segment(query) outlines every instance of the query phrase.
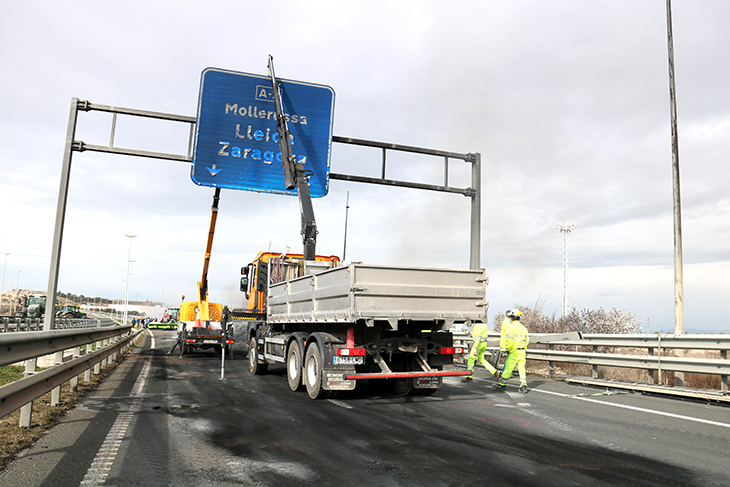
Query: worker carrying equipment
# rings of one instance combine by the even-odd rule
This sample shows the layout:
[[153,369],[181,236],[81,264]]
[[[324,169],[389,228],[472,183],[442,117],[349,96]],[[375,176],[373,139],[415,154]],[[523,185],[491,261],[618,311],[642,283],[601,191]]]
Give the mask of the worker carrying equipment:
[[489,372],[496,378],[498,374],[497,369],[490,364],[485,358],[485,354],[487,346],[488,326],[486,323],[476,323],[472,330],[473,345],[468,358],[468,368],[470,373],[472,374],[462,379],[462,382],[473,382],[473,369],[477,359],[486,369]]
[[504,390],[508,380],[511,376],[515,366],[517,366],[520,382],[519,392],[523,393],[527,392],[526,370],[526,350],[529,343],[529,335],[528,331],[520,321],[521,311],[517,309],[511,309],[506,312],[506,317],[501,326],[500,349],[503,354],[508,354],[505,363],[504,368],[497,384],[494,385],[495,389]]

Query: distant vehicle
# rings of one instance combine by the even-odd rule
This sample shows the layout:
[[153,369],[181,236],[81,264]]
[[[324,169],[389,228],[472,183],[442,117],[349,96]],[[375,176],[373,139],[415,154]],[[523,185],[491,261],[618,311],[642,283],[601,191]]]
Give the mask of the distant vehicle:
[[63,305],[60,310],[55,313],[58,318],[73,318],[77,319],[82,318],[87,315],[80,310],[79,305]]
[[15,316],[26,318],[41,318],[45,316],[46,302],[46,295],[42,294],[30,294],[30,295],[19,298],[19,303],[15,312]]
[[180,310],[179,308],[171,308],[167,307],[160,322],[165,323],[177,322],[179,320]]

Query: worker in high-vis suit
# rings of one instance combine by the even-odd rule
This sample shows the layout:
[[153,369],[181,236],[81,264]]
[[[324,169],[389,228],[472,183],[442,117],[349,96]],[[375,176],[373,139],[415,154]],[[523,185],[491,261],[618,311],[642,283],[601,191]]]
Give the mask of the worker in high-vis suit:
[[527,393],[526,368],[526,350],[529,343],[529,335],[528,331],[520,321],[521,311],[517,309],[512,309],[507,311],[505,320],[501,323],[500,350],[506,357],[504,367],[498,382],[493,388],[500,390],[504,390],[508,381],[516,365],[520,380],[519,392],[523,393]]
[[476,323],[472,330],[473,345],[468,358],[468,368],[471,374],[463,379],[462,382],[473,382],[473,370],[477,359],[487,370],[491,374],[496,378],[499,372],[485,359],[485,354],[487,346],[488,326],[486,323]]

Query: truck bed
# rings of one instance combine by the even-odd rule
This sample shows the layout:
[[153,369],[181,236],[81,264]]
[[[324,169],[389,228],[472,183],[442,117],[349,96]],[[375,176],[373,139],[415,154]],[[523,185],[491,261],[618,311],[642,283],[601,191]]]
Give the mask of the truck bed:
[[352,323],[362,319],[367,322],[388,321],[396,330],[400,320],[441,322],[445,330],[455,322],[470,321],[486,321],[488,304],[485,300],[487,279],[485,270],[466,270],[380,266],[353,263],[269,286],[267,316],[268,322],[333,322]]

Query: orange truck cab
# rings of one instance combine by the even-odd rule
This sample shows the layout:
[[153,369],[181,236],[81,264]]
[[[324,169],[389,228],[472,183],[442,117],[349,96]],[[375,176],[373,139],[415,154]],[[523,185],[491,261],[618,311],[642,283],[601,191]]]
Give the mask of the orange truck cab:
[[315,255],[315,261],[304,261],[303,254],[293,254],[270,252],[259,252],[254,261],[241,269],[242,276],[240,290],[245,293],[248,301],[248,311],[255,313],[266,313],[266,292],[269,285],[307,275],[307,268],[315,267],[321,270],[338,266],[340,262],[340,257]]

